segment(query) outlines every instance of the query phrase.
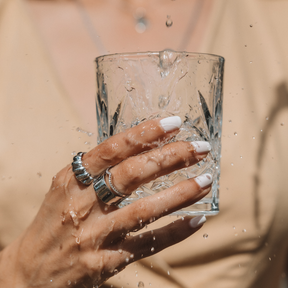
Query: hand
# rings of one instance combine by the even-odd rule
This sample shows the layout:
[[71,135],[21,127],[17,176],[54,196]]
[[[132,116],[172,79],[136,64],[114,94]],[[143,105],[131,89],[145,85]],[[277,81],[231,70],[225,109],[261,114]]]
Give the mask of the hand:
[[[130,232],[139,230],[147,224],[163,216],[190,205],[204,197],[210,190],[212,180],[209,174],[181,182],[174,186],[152,196],[141,199],[119,210],[116,206],[109,206],[98,199],[92,185],[86,186],[79,182],[72,171],[70,164],[53,178],[51,187],[34,221],[21,237],[2,252],[0,260],[0,284],[4,283],[10,287],[89,287],[82,284],[99,286],[106,280],[132,262],[160,251],[165,248],[183,240],[198,230],[205,221],[205,217],[197,217],[193,219],[187,217],[174,222],[167,226],[151,232],[144,232],[139,236],[131,236]],[[159,147],[159,143],[165,143],[178,133],[181,122],[179,116],[148,121],[110,138],[83,156],[82,161],[84,166],[91,175],[95,176],[100,174],[110,167],[114,186],[123,193],[128,195],[143,183],[148,182],[158,177],[194,164],[206,157],[209,151],[209,144],[205,142],[190,143],[186,142],[175,142]]]

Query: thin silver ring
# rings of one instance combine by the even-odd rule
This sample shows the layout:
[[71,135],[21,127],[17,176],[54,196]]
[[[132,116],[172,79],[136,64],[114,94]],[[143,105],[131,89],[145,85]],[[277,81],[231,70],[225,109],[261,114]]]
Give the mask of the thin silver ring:
[[106,169],[106,174],[110,175],[109,176],[108,180],[109,182],[109,184],[113,191],[121,197],[127,197],[126,195],[117,190],[117,188],[113,185],[112,180],[112,173],[108,170],[112,167]]
[[83,184],[88,186],[93,182],[93,178],[86,170],[82,163],[82,156],[87,152],[80,152],[75,156],[73,158],[72,167],[72,171],[74,172],[76,179],[82,183]]

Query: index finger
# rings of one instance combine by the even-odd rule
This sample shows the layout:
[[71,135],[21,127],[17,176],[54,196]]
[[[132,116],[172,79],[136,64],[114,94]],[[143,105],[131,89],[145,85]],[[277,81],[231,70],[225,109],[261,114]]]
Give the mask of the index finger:
[[129,157],[154,148],[160,145],[160,143],[170,139],[177,133],[182,123],[180,116],[174,116],[161,119],[160,118],[147,121],[109,138],[83,156],[83,163],[88,168],[89,172],[92,176],[95,176],[107,169],[108,167],[113,166],[125,159]]

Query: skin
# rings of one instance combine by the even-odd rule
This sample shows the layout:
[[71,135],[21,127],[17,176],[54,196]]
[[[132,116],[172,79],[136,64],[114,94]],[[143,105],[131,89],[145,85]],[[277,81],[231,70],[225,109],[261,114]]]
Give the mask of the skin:
[[[141,199],[130,205],[120,209],[114,206],[109,206],[98,199],[92,185],[86,186],[77,181],[70,164],[53,177],[51,186],[39,211],[34,221],[20,237],[0,253],[0,287],[51,287],[55,288],[72,287],[84,287],[101,286],[107,279],[123,269],[129,264],[139,259],[149,256],[183,240],[193,234],[201,227],[193,228],[189,225],[190,218],[181,219],[157,230],[144,232],[139,236],[132,233],[163,216],[190,205],[204,197],[210,191],[211,185],[201,189],[194,179],[188,179],[170,188],[151,196]],[[113,176],[113,183],[118,190],[128,195],[137,187],[144,183],[171,172],[195,164],[207,156],[206,152],[201,155],[197,154],[192,145],[186,142],[174,142],[159,148],[159,143],[164,143],[177,134],[178,130],[166,133],[157,120],[148,121],[110,138],[83,156],[83,164],[93,176],[99,175],[109,167],[113,166],[110,170]]]

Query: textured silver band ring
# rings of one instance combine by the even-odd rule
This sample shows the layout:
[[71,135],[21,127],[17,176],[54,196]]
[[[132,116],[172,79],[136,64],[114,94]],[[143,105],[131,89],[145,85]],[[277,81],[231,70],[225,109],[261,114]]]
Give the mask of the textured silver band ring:
[[[112,183],[111,178],[111,171],[110,173],[108,168],[103,174],[94,180],[93,185],[96,195],[105,203],[109,205],[118,205],[128,196],[123,194],[116,189]],[[105,175],[108,174],[109,176],[109,184],[113,191],[111,191],[108,187],[105,180]]]
[[73,158],[72,167],[72,171],[74,172],[76,179],[85,185],[87,185],[87,186],[91,184],[93,180],[93,178],[86,170],[82,163],[82,156],[86,153],[84,152],[80,152],[75,156]]

